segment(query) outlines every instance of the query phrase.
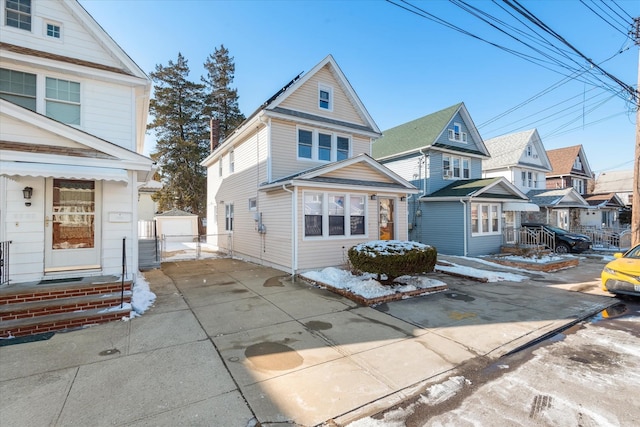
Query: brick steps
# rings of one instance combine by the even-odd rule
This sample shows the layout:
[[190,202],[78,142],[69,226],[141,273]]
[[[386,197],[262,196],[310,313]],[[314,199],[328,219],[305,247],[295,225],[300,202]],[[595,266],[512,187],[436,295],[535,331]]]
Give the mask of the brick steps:
[[[20,336],[71,329],[87,325],[102,323],[120,319],[130,313],[131,292],[132,282],[127,280],[124,284],[124,294],[122,295],[122,282],[112,280],[104,281],[88,278],[79,283],[73,282],[44,285],[28,284],[2,289],[0,293],[0,337]],[[126,307],[120,310],[121,296]]]
[[104,308],[75,312],[40,316],[29,318],[14,320],[0,322],[0,337],[4,338],[30,335],[47,332],[60,331],[119,320],[123,317],[130,314],[131,308],[126,305],[124,309],[115,310],[115,308],[111,309]]
[[[113,293],[111,294],[92,295],[81,297],[75,297],[52,299],[30,302],[7,304],[0,306],[0,321],[6,321],[55,314],[68,313],[77,311],[111,307],[120,305],[121,299],[121,293]],[[131,291],[125,291],[124,296],[124,301],[129,303],[131,296]]]

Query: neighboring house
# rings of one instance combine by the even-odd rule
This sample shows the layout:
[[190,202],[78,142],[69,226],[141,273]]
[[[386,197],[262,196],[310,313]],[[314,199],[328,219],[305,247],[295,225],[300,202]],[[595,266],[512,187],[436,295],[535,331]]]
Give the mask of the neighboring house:
[[110,275],[121,276],[123,269],[123,239],[126,252],[125,265],[129,281],[138,269],[137,249],[138,185],[150,179],[153,171],[153,161],[142,155],[151,85],[147,76],[76,1],[9,0],[2,2],[0,57],[0,226],[0,241],[10,241],[9,283]]
[[489,153],[464,104],[460,103],[450,107],[383,132],[383,137],[375,142],[372,149],[375,158],[390,169],[420,189],[420,194],[411,197],[409,201],[409,237],[413,240],[435,246],[439,253],[458,255],[479,255],[499,252],[503,241],[503,212],[525,210],[528,199],[525,194],[503,177],[482,178],[482,161],[489,158]]
[[588,227],[600,229],[603,228],[619,228],[619,213],[625,206],[621,199],[614,193],[598,194],[586,195],[584,198],[591,208],[587,210],[582,209],[580,212],[580,225],[584,227]]
[[547,155],[551,163],[552,171],[546,174],[546,189],[563,189],[573,187],[580,195],[584,195],[588,193],[589,184],[593,177],[593,173],[590,167],[582,145],[574,146],[551,150],[547,150]]
[[222,142],[202,163],[207,169],[207,225],[208,242],[252,261],[294,273],[301,271],[345,264],[347,250],[356,244],[381,238],[407,240],[407,195],[418,191],[415,187],[368,156],[372,142],[381,135],[378,128],[333,57],[329,55],[306,74],[298,76],[251,114],[244,123]]
[[153,200],[152,196],[163,187],[161,182],[154,180],[150,180],[150,181],[140,184],[138,188],[138,219],[145,221],[152,221],[155,215],[158,214],[158,203]]
[[[483,177],[504,177],[521,191],[526,194],[531,190],[546,188],[545,174],[551,171],[551,165],[540,137],[536,129],[500,136],[484,141],[491,157],[482,161]],[[505,214],[505,226],[516,228],[520,226],[521,213],[508,210]],[[539,211],[539,206],[532,204],[527,204],[523,205],[524,211]]]
[[553,169],[536,128],[526,131],[504,135],[490,139],[484,141],[491,157],[483,160],[482,165],[483,177],[504,177],[513,184],[521,191],[526,194],[531,189],[546,189],[546,174]]
[[596,179],[593,194],[604,194],[615,193],[626,207],[631,208],[633,192],[633,170],[621,170],[617,171],[602,172]]
[[523,222],[537,222],[551,224],[567,230],[576,228],[581,225],[580,220],[582,211],[589,209],[589,205],[583,197],[572,187],[560,189],[530,190],[527,194],[531,201],[540,207],[540,212],[529,212],[523,213]]

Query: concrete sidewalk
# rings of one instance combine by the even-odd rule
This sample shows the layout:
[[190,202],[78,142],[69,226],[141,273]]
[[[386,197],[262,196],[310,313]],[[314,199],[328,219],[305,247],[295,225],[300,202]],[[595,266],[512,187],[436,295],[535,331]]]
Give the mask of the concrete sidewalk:
[[579,268],[579,277],[535,273],[527,283],[480,283],[444,275],[437,277],[449,285],[450,291],[384,304],[375,308],[364,307],[332,293],[290,279],[280,271],[228,258],[164,263],[162,269],[144,273],[158,299],[153,307],[140,318],[55,335],[51,340],[0,347],[0,425],[22,426],[67,425],[243,426],[285,423],[307,426],[333,422],[342,425],[391,406],[456,373],[457,366],[475,359],[487,364],[514,349],[614,304],[616,300],[606,296],[569,292],[557,286],[570,286],[572,281],[593,281],[605,263],[589,262]]

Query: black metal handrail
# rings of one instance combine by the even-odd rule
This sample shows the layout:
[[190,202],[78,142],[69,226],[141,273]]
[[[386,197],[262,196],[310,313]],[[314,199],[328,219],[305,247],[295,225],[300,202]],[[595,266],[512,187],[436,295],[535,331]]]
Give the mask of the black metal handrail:
[[13,241],[2,241],[0,244],[0,286],[9,283],[9,265],[10,245]]
[[123,308],[124,304],[124,290],[125,286],[126,266],[126,237],[124,237],[122,243],[122,268],[121,289],[121,302],[120,307]]

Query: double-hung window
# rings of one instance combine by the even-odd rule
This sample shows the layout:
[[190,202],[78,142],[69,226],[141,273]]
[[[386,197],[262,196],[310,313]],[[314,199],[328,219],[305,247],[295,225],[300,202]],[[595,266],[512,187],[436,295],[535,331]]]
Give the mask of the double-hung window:
[[325,161],[331,161],[332,145],[332,135],[322,133],[318,133],[318,160]]
[[336,160],[339,160],[338,161],[347,159],[349,157],[349,153],[350,143],[349,138],[340,136],[337,136],[337,145]]
[[303,129],[299,128],[297,131],[297,155],[298,159],[305,159],[326,162],[343,160],[349,158],[351,149],[351,139],[347,136],[335,134],[320,130]]
[[345,195],[329,195],[328,217],[329,221],[329,235],[345,235]]
[[333,109],[332,91],[332,87],[320,84],[318,87],[318,97],[319,101],[318,105],[320,109],[325,110],[332,111]]
[[365,196],[350,196],[350,235],[365,235]]
[[313,132],[308,130],[298,129],[298,158],[313,159]]
[[229,153],[229,174],[230,174],[234,173],[235,167],[235,159],[234,150],[231,150]]
[[30,110],[36,111],[36,75],[3,68],[0,68],[0,98],[7,100]]
[[463,157],[444,155],[443,158],[443,177],[447,178],[466,179],[470,179],[470,159]]
[[31,0],[5,0],[5,24],[8,26],[18,28],[24,30],[31,31]]
[[54,119],[67,124],[80,125],[80,83],[71,81],[46,77],[46,84],[45,96],[46,108],[46,115]]
[[500,204],[471,203],[471,224],[472,234],[477,235],[481,235],[500,234]]
[[323,216],[323,193],[305,193],[304,198],[304,209],[305,221],[304,228],[305,226],[304,236],[323,236],[323,230],[322,222]]
[[226,204],[225,207],[225,230],[228,231],[233,231],[234,208],[234,204]]

